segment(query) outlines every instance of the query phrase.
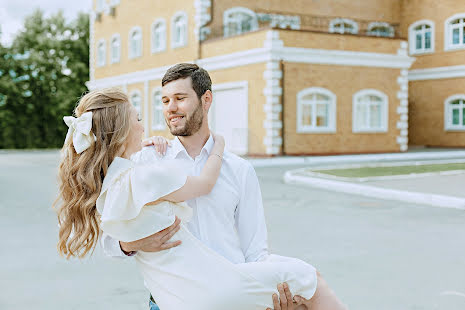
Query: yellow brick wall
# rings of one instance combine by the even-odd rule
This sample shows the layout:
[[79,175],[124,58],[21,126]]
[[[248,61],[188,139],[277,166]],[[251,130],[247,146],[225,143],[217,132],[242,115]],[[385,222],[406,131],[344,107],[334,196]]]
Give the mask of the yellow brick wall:
[[260,30],[253,32],[247,33],[237,36],[230,38],[221,38],[214,40],[207,41],[201,45],[201,58],[206,58],[223,55],[255,48],[262,48],[266,39],[267,31]]
[[401,32],[404,37],[408,38],[408,27],[415,22],[424,19],[434,21],[435,25],[435,50],[434,54],[422,55],[414,55],[417,59],[412,66],[411,69],[431,68],[444,66],[463,65],[465,57],[465,50],[453,51],[444,51],[444,22],[450,17],[459,13],[465,13],[465,1],[459,0],[443,0],[439,1],[431,0],[404,0],[402,7]]
[[402,40],[398,39],[384,38],[366,37],[340,34],[320,33],[299,31],[283,30],[279,30],[279,37],[283,42],[285,47],[297,47],[318,49],[339,50],[351,51],[368,52],[381,53],[396,54]]
[[452,95],[465,93],[465,78],[457,78],[455,79],[446,79],[422,81],[412,81],[409,85],[409,134],[410,144],[415,145],[441,146],[450,147],[465,146],[465,132],[444,131],[444,103],[447,98]]
[[[95,73],[94,78],[97,79],[153,68],[185,61],[192,61],[197,58],[198,50],[198,42],[195,37],[195,9],[193,0],[160,1],[146,0],[121,0],[119,5],[116,8],[116,17],[103,13],[101,22],[95,21],[94,26],[94,62]],[[184,11],[188,16],[188,40],[186,47],[171,49],[171,18],[177,11]],[[158,53],[152,54],[151,49],[151,25],[157,18],[164,18],[166,22],[167,32],[167,47],[165,51]],[[134,59],[129,59],[128,54],[129,31],[135,26],[139,26],[142,30],[143,42],[142,57]],[[121,59],[120,63],[114,64],[110,64],[110,40],[114,33],[119,33],[121,37]],[[96,67],[97,45],[100,39],[106,39],[107,62],[105,66],[101,67]]]
[[358,19],[386,21],[392,23],[399,23],[400,19],[400,0],[377,0],[363,1],[341,0],[292,0],[288,1],[276,0],[212,0],[213,18],[210,26],[215,29],[222,26],[223,20],[223,12],[228,9],[239,6],[248,8],[256,12],[265,11],[281,12],[288,15],[297,14],[327,16],[330,17],[346,17]]
[[[291,63],[284,63],[284,111],[283,115],[284,121],[284,153],[289,155],[314,154],[358,153],[381,152],[399,152],[400,146],[395,142],[400,131],[396,128],[396,124],[399,119],[397,112],[399,101],[396,96],[399,89],[397,78],[400,74],[400,70],[396,69],[319,65]],[[296,133],[296,98],[299,91],[310,87],[320,87],[328,89],[337,96],[336,109],[336,133],[325,134],[319,133]],[[389,112],[387,133],[352,133],[352,98],[355,93],[366,88],[376,89],[386,94],[389,98],[388,108]]]

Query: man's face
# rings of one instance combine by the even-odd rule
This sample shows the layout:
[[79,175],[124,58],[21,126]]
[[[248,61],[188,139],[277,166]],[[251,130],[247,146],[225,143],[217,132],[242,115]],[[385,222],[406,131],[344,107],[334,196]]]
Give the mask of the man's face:
[[201,128],[204,118],[204,111],[200,100],[192,87],[192,81],[190,77],[184,79],[180,79],[167,83],[162,89],[162,93],[163,111],[165,119],[171,133],[175,136],[190,136],[196,133]]

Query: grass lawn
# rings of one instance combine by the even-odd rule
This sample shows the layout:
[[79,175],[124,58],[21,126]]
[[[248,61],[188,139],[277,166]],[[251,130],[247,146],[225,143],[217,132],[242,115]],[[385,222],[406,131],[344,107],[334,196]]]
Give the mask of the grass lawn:
[[346,169],[324,170],[311,170],[312,172],[316,172],[326,174],[343,177],[370,177],[381,176],[404,175],[414,173],[421,173],[436,172],[454,170],[465,170],[465,163],[453,163],[451,164],[432,164],[428,165],[408,166],[382,167],[370,167],[354,168]]

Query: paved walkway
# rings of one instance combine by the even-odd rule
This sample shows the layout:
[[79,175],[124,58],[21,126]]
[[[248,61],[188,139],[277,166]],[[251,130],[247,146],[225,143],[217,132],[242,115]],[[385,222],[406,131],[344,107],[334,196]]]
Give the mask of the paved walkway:
[[[465,298],[460,295],[465,293],[465,246],[465,212],[459,210],[435,208],[339,193],[282,183],[282,175],[290,168],[287,166],[256,168],[262,187],[270,248],[276,254],[298,257],[313,264],[320,270],[342,300],[355,310],[465,310]],[[0,154],[0,231],[1,238],[0,271],[0,310],[59,310],[64,309],[107,310],[147,309],[148,295],[132,259],[116,260],[105,258],[98,247],[92,258],[82,261],[61,259],[56,253],[57,229],[56,217],[50,206],[56,194],[56,173],[59,156],[57,152],[21,152]]]

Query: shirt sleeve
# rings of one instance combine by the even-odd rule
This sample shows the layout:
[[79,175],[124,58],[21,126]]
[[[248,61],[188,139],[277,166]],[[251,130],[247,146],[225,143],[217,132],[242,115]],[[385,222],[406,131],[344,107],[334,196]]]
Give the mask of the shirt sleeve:
[[241,179],[241,193],[240,200],[235,213],[236,228],[239,236],[241,247],[245,257],[246,262],[256,262],[262,260],[268,255],[267,236],[267,232],[260,187],[255,171],[251,164],[246,162],[245,170]]

